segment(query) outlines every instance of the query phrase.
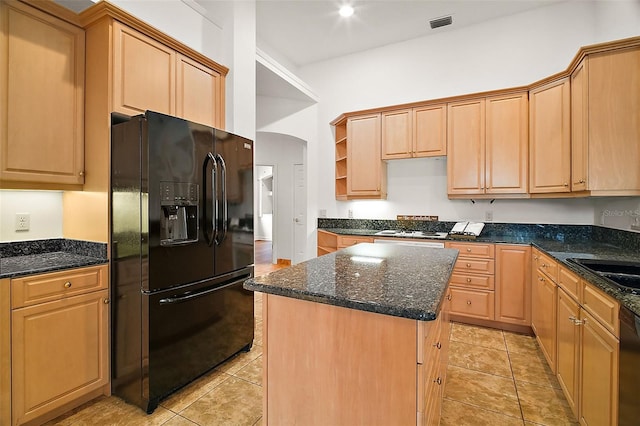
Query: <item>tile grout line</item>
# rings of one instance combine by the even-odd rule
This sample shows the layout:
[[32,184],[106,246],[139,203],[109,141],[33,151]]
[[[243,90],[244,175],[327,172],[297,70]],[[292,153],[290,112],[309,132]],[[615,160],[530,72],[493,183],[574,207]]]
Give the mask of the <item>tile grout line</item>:
[[509,349],[509,345],[507,344],[506,337],[503,330],[502,333],[506,349],[507,349],[507,355],[509,362],[509,367],[511,371],[511,376],[516,394],[520,411],[521,419],[524,426],[526,421],[525,418],[519,393],[518,388],[516,381],[511,357],[511,353]]

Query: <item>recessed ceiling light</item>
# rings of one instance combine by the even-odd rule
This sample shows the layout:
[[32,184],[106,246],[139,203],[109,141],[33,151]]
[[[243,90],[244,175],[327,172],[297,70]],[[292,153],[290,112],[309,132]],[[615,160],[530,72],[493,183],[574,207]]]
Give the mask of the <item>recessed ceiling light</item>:
[[353,7],[349,5],[343,5],[339,10],[339,14],[344,17],[348,17],[352,15],[353,15],[354,11]]

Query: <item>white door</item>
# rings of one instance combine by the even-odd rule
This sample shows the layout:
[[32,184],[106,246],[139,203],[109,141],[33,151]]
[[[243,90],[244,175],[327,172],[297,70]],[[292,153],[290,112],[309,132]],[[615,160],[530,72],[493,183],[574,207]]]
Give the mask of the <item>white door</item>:
[[306,226],[306,187],[305,170],[303,164],[294,164],[294,248],[294,253],[293,264],[299,263],[305,260],[305,254],[307,241]]

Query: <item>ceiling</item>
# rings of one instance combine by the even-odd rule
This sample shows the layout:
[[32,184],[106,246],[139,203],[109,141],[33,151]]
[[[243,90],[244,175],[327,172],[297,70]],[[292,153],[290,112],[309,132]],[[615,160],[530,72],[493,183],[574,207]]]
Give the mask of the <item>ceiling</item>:
[[[258,46],[263,42],[298,67],[319,61],[415,38],[453,30],[555,3],[562,0],[375,0],[256,0],[256,19]],[[432,30],[428,21],[451,14],[453,21],[452,25]],[[338,14],[338,7],[345,2],[351,4],[355,11],[353,16],[345,19]],[[204,6],[212,0],[197,0]]]

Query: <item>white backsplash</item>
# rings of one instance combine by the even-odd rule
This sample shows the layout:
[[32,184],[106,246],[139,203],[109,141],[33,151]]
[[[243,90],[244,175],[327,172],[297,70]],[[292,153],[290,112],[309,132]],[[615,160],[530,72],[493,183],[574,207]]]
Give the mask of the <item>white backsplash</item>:
[[[63,238],[62,215],[62,191],[34,191],[0,190],[0,242],[20,241],[44,239]],[[15,231],[15,215],[21,213],[28,213],[30,217],[30,229],[26,231]]]

